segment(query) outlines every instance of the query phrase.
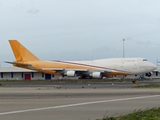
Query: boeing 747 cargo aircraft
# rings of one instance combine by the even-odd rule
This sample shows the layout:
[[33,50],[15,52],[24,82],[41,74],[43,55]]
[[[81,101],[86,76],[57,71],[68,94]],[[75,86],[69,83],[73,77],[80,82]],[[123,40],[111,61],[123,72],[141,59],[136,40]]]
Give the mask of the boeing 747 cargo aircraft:
[[60,61],[62,60],[46,61],[40,60],[16,40],[9,40],[10,45],[12,49],[16,60],[12,62],[6,62],[12,64],[14,66],[29,69],[49,74],[58,74],[63,76],[74,77],[93,78],[100,78],[109,76],[114,75],[127,75],[149,73],[157,68],[156,67],[156,66],[144,58],[114,58],[102,59],[87,61]]

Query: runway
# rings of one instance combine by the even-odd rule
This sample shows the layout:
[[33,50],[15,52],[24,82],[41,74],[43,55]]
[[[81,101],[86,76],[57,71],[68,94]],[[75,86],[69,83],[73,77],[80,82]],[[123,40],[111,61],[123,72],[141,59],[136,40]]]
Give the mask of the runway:
[[[155,107],[160,107],[160,89],[139,89],[131,87],[104,87],[100,88],[101,84],[94,84],[94,87],[88,87],[88,85],[85,87],[80,87],[82,84],[76,88],[76,86],[68,87],[74,84],[69,84],[64,86],[60,83],[55,85],[57,86],[51,85],[43,85],[45,86],[37,85],[32,85],[26,86],[20,85],[0,87],[0,119],[3,120],[33,120],[37,119],[42,120],[46,119],[49,120],[95,120],[98,118],[102,118],[105,116],[117,116],[122,115],[133,112],[133,111],[141,109],[145,109]],[[147,84],[146,82],[142,84]],[[84,86],[84,82],[83,85]]]

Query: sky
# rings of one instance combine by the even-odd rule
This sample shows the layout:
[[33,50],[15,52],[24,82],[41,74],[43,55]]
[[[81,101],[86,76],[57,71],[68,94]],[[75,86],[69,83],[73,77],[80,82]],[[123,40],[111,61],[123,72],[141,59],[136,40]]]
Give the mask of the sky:
[[157,59],[160,59],[160,0],[98,0],[28,0],[0,0],[0,66],[5,67],[12,66],[3,62],[6,61],[11,61],[15,60],[14,56],[10,47],[8,40],[11,39],[16,39],[40,59],[45,60],[86,60],[110,58],[116,58],[123,57],[123,39],[125,39],[125,45],[124,49],[125,53],[125,57],[138,57],[147,58],[151,62],[155,64]]

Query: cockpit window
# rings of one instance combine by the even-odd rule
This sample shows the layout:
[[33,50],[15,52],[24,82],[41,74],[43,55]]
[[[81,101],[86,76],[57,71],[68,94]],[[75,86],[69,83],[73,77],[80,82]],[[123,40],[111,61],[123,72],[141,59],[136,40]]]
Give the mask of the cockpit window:
[[143,61],[149,61],[147,59],[143,59]]

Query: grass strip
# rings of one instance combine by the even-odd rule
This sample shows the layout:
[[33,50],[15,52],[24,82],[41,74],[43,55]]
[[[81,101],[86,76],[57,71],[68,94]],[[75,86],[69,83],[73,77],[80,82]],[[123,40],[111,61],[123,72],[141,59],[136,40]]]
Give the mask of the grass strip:
[[139,86],[135,86],[135,88],[160,88],[160,84],[148,84],[150,85]]
[[160,108],[151,108],[153,109],[145,110],[139,110],[127,115],[116,117],[108,117],[101,119],[96,119],[99,120],[160,120]]

